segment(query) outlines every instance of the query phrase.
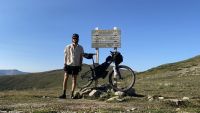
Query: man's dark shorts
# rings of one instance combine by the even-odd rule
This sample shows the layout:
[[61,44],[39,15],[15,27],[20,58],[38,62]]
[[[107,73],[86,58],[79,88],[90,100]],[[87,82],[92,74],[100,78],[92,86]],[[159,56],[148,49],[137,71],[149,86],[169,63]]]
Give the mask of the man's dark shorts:
[[78,75],[78,74],[80,71],[80,66],[73,66],[65,65],[64,70],[67,74],[74,75]]

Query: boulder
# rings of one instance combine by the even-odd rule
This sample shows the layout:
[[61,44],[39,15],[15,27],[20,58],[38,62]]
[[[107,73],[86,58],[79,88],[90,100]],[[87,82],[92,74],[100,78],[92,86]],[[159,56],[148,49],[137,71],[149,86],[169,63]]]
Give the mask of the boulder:
[[163,97],[158,97],[159,100],[163,100],[165,98]]
[[107,92],[109,90],[113,88],[109,85],[111,84],[104,84],[102,85],[101,85],[97,87],[96,87],[93,89],[104,91],[102,92]]
[[92,90],[89,94],[90,97],[99,97],[100,96],[102,92],[98,90]]
[[74,99],[81,99],[82,97],[82,96],[79,92],[75,92],[74,97]]
[[187,106],[188,103],[189,105],[188,101],[185,101],[177,99],[170,99],[166,101],[168,101],[168,105],[169,104],[172,106]]
[[149,100],[147,101],[153,101],[154,100],[153,96],[148,95],[147,99]]
[[105,102],[116,102],[114,101],[120,102],[124,102],[125,100],[126,99],[120,98],[119,96],[115,96],[110,98]]
[[87,95],[93,90],[90,88],[84,88],[86,89],[82,89],[80,92],[81,95]]
[[122,97],[125,96],[125,93],[120,91],[118,91],[113,94],[116,96]]
[[109,102],[119,99],[119,96],[115,96],[110,98],[106,101]]
[[183,97],[182,100],[185,101],[189,101],[189,97]]

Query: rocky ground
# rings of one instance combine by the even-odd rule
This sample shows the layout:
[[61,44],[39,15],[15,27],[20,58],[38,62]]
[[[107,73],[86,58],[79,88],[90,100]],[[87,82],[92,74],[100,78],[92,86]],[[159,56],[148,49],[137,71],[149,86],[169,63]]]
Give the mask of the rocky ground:
[[83,90],[86,91],[82,94],[84,92],[79,91],[76,92],[77,99],[71,99],[69,94],[66,99],[62,99],[56,98],[59,96],[58,91],[54,90],[45,90],[13,91],[6,91],[0,92],[0,113],[25,113],[23,112],[32,113],[69,113],[73,112],[74,113],[78,112],[83,113],[92,113],[96,112],[96,113],[119,112],[123,113],[136,112],[160,112],[184,112],[189,113],[193,112],[196,113],[200,112],[200,97],[173,97],[158,95],[147,95],[137,94],[133,88],[129,93],[118,92],[114,92],[108,88],[106,91],[105,88],[100,87],[98,88],[90,88]]

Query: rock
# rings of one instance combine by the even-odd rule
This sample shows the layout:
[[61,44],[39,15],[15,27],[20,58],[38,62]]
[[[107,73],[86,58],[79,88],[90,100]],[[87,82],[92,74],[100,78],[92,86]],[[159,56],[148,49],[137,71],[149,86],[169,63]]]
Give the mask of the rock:
[[177,99],[170,99],[168,100],[171,105],[174,106],[186,106],[188,104],[187,101],[185,101]]
[[163,97],[158,97],[159,100],[163,100],[165,98]]
[[180,111],[180,108],[178,108],[175,110],[176,112]]
[[164,86],[171,86],[173,84],[171,83],[164,83]]
[[74,99],[81,99],[82,97],[82,96],[79,92],[75,92],[74,97]]
[[101,93],[99,90],[92,90],[89,94],[90,97],[99,97]]
[[119,98],[115,100],[119,101],[117,102],[124,102],[126,100],[122,98],[123,99]]
[[136,108],[132,108],[125,111],[130,112],[132,112],[138,109]]
[[148,95],[147,99],[149,100],[147,101],[153,101],[154,100],[153,96]]
[[81,90],[80,94],[81,92],[81,95],[88,95],[92,90],[93,89],[89,89],[85,88],[86,89]]
[[114,101],[120,98],[118,97],[120,96],[116,96],[109,98],[107,101],[107,102]]
[[118,97],[120,96],[115,96],[113,97],[112,97],[106,100],[108,101],[105,102],[111,102],[113,101],[122,102],[126,100],[123,98]]
[[125,99],[119,97],[119,96],[115,96],[110,98],[105,102],[110,102],[114,101],[121,102],[125,101]]
[[116,91],[117,90],[111,89],[110,92],[115,93]]
[[124,92],[118,91],[113,94],[116,96],[122,97],[126,94]]
[[131,108],[131,111],[137,110],[137,108]]
[[183,97],[182,100],[185,101],[189,101],[189,97]]
[[180,102],[179,101],[178,99],[170,99],[169,101],[178,106]]

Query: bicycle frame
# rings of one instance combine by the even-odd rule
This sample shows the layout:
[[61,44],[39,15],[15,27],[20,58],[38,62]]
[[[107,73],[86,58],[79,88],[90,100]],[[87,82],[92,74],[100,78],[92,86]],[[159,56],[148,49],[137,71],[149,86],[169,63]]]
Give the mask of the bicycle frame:
[[[122,79],[120,72],[119,74],[119,69],[118,68],[119,64],[116,64],[115,61],[114,55],[118,52],[116,51],[112,52],[111,50],[110,53],[111,51],[111,55],[110,55],[106,58],[106,62],[103,63],[108,63],[108,67],[113,63],[115,63],[115,66],[113,68],[115,74],[113,75],[117,76],[118,75],[120,80],[121,79]],[[97,77],[95,71],[95,69],[99,66],[95,66],[94,58],[93,57],[91,58],[92,60],[93,65],[92,63],[93,67],[94,68],[90,67],[93,72],[93,73],[95,77],[91,79],[96,80],[102,77]],[[97,54],[91,54],[92,56]],[[102,62],[101,66],[103,64]]]

